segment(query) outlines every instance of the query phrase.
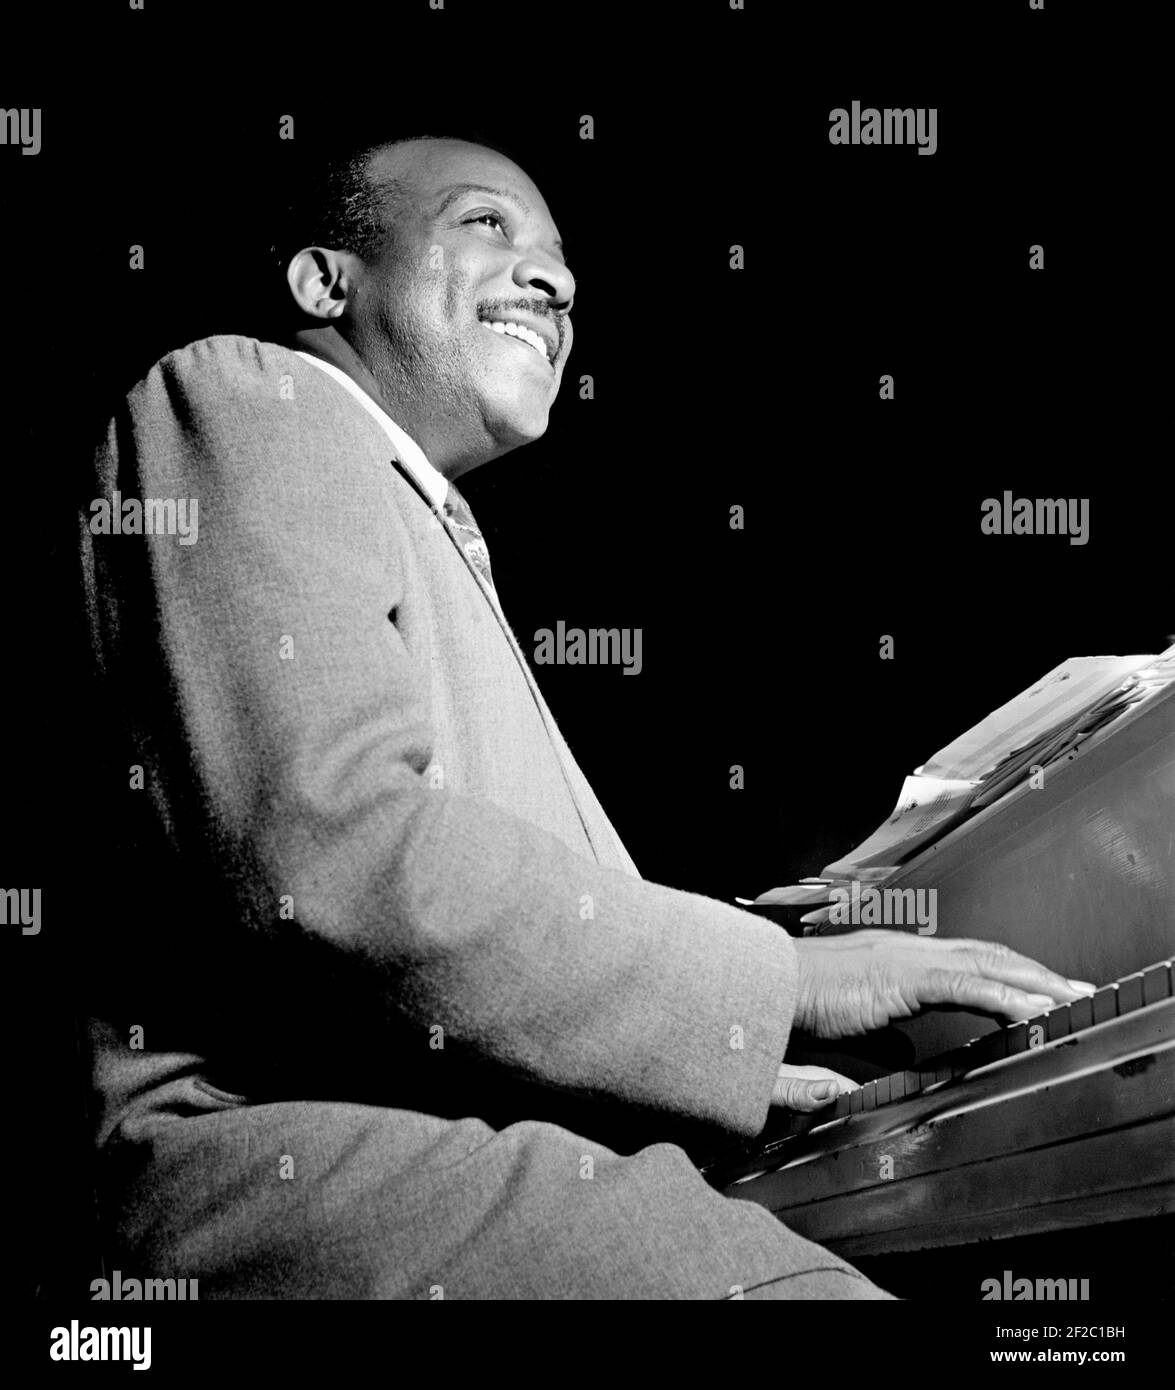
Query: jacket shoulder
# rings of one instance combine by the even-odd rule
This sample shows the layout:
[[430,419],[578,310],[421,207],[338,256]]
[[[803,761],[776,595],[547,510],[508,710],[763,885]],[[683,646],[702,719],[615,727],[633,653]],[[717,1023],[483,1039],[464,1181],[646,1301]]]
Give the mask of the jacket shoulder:
[[161,391],[197,398],[210,393],[220,403],[236,395],[262,394],[273,397],[282,376],[299,371],[305,365],[292,350],[280,344],[237,335],[218,335],[195,341],[162,357],[130,393],[130,401]]

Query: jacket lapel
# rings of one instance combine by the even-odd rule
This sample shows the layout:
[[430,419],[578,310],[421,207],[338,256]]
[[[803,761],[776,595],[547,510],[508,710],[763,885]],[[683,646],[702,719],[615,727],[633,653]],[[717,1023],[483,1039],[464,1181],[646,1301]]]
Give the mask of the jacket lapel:
[[[508,623],[496,597],[486,586],[447,517],[437,509],[418,481],[393,450],[390,462],[408,483],[446,533],[481,592],[508,644],[522,673],[553,746],[569,794],[586,837],[601,863],[601,847],[586,814],[569,767],[570,751],[563,739],[525,657]],[[375,378],[350,345],[332,325],[321,328],[300,330],[294,334],[294,343],[299,349],[324,359],[344,372],[394,420],[394,413],[383,399]]]

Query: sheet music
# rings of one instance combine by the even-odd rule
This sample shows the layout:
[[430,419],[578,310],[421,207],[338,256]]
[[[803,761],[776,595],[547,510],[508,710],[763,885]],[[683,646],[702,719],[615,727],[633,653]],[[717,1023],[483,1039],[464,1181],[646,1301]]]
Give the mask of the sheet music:
[[887,821],[846,857],[824,867],[825,877],[856,877],[860,866],[898,863],[923,844],[937,837],[964,815],[979,786],[978,782],[921,775],[906,776],[894,811]]
[[1078,657],[1063,662],[1028,689],[1007,702],[930,759],[918,772],[935,778],[977,780],[992,772],[1005,757],[1030,745],[1077,716],[1122,685],[1129,676],[1156,659],[1148,654],[1123,657]]
[[1132,707],[1175,682],[1175,644],[1159,655],[1070,658],[991,714],[906,777],[892,815],[862,843],[840,859],[826,865],[820,878],[768,891],[754,900],[738,899],[744,905],[817,907],[800,920],[812,924],[826,919],[830,889],[855,879],[882,882],[916,851],[933,842],[972,813],[1001,799],[1036,768],[1047,768]]

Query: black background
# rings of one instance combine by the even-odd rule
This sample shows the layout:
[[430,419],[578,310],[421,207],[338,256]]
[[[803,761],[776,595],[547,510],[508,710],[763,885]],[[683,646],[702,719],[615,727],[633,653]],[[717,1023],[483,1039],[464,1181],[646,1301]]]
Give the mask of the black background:
[[[34,1228],[68,1182],[70,931],[111,932],[136,888],[136,865],[92,857],[92,827],[102,808],[87,777],[104,739],[84,702],[82,620],[72,567],[74,520],[92,444],[119,398],[165,351],[212,332],[257,332],[273,210],[309,155],[338,138],[475,127],[511,152],[545,192],[577,278],[576,343],[546,438],[466,479],[465,491],[487,534],[502,603],[525,647],[544,626],[642,628],[644,671],[634,679],[614,667],[539,667],[536,673],[570,743],[645,877],[730,900],[815,872],[877,826],[912,767],[1067,656],[1161,650],[1175,630],[1170,604],[1170,469],[1152,429],[1159,368],[1146,339],[1148,221],[1156,194],[1126,153],[1123,109],[1088,78],[1098,36],[1082,6],[776,5],[466,5],[338,6],[314,16],[267,7],[226,12],[149,1],[142,15],[116,3],[58,15],[59,33],[11,34],[2,67],[4,105],[41,105],[44,149],[35,159],[0,147],[3,198],[5,467],[4,882],[42,885],[45,929],[38,938],[10,937],[10,1026],[21,1041],[24,1114],[40,1117],[24,1181]],[[827,112],[851,104],[938,107],[938,152],[830,146]],[[980,504],[1007,489],[1022,497],[1088,497],[1091,538],[982,536]],[[1045,273],[1028,271],[1030,244],[1045,245]],[[896,400],[878,399],[883,372],[896,377]],[[580,374],[594,376],[595,400],[578,399]],[[128,269],[130,245],[145,247],[145,270]],[[896,660],[878,660],[881,635],[893,636]],[[728,268],[733,243],[745,246],[746,269]],[[285,114],[295,117],[295,141],[277,139]],[[747,509],[744,532],[727,523],[734,504]],[[746,789],[729,788],[731,765],[745,767]],[[595,117],[594,141],[578,138],[585,113]]]

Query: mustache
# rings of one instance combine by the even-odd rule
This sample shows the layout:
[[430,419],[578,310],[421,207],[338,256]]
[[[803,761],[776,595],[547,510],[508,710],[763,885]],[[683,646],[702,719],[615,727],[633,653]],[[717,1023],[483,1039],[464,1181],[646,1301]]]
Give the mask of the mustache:
[[543,300],[518,299],[514,300],[487,301],[477,305],[477,312],[479,316],[507,317],[511,311],[520,311],[551,322],[555,328],[558,335],[558,342],[555,356],[556,361],[562,357],[567,335],[567,314],[559,312],[549,301]]

